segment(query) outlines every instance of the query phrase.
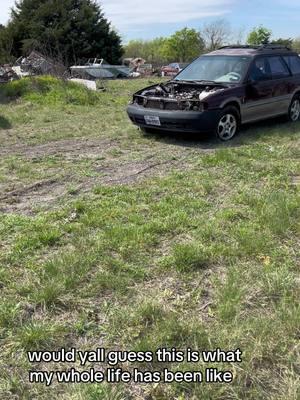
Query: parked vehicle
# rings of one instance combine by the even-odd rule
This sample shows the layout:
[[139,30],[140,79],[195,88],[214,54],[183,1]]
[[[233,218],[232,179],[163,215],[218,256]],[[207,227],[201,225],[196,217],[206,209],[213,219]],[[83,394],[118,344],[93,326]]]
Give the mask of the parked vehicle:
[[179,63],[172,63],[170,64],[162,67],[161,70],[161,76],[173,77],[175,76],[187,66],[189,64]]
[[286,47],[274,45],[264,45],[262,46],[226,46],[218,50],[200,57],[189,65],[174,78],[166,83],[151,86],[141,90],[133,95],[132,103],[128,106],[127,111],[132,122],[145,130],[150,129],[186,132],[214,132],[219,139],[225,141],[232,139],[238,131],[241,124],[252,122],[286,114],[289,120],[295,122],[299,120],[300,114],[300,56]]

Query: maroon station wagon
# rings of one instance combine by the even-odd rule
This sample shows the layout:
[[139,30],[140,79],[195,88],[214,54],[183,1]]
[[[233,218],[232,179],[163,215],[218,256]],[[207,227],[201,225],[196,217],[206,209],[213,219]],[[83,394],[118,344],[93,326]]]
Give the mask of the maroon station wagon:
[[188,132],[198,133],[205,132],[214,132],[219,139],[226,141],[233,138],[242,124],[279,116],[286,115],[290,121],[297,122],[300,116],[300,57],[287,47],[275,45],[263,45],[261,46],[225,46],[218,50],[202,56],[191,63],[173,79],[165,83],[157,84],[143,89],[134,94],[132,101],[127,109],[129,117],[134,124],[145,130]]

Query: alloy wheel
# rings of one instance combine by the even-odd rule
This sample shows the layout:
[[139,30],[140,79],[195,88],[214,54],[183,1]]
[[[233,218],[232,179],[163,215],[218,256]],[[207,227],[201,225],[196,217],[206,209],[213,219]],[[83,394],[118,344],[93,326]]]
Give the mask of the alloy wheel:
[[224,141],[229,140],[236,134],[237,130],[237,126],[238,126],[236,117],[232,114],[226,114],[221,117],[221,118],[218,124],[217,131],[219,138]]
[[294,122],[298,120],[300,116],[300,100],[298,99],[294,99],[291,105],[290,112],[290,120]]

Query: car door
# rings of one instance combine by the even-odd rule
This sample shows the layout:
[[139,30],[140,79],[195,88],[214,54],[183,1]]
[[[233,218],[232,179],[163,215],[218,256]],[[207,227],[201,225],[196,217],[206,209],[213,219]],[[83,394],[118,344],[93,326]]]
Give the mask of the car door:
[[283,58],[288,67],[291,72],[292,76],[289,79],[289,85],[288,92],[291,100],[295,93],[299,91],[300,87],[300,56],[295,54],[291,54],[293,55],[287,55],[283,56]]
[[242,118],[243,122],[249,122],[270,117],[274,112],[272,103],[273,97],[273,82],[268,57],[266,56],[260,56],[255,59],[250,67],[247,84],[245,90],[245,96],[242,109]]
[[292,78],[291,74],[286,64],[281,56],[269,56],[268,59],[273,82],[273,86],[272,105],[273,103],[272,112],[272,116],[274,116],[287,113],[290,103],[291,99],[290,88],[290,81]]

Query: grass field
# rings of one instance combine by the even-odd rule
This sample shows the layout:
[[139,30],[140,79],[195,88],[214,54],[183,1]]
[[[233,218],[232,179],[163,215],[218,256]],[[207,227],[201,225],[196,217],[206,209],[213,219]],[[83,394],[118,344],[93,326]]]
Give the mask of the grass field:
[[[32,81],[21,81],[0,87],[0,326],[0,396],[2,400],[63,399],[81,400],[162,399],[242,399],[295,400],[300,398],[300,278],[299,274],[300,246],[300,162],[300,124],[291,124],[276,120],[245,127],[237,138],[227,145],[208,138],[143,134],[128,121],[124,108],[134,91],[148,84],[148,80],[114,81],[105,84],[106,92],[90,93],[74,85],[66,85],[47,78]],[[28,382],[28,370],[34,368],[48,370],[59,368],[54,364],[30,365],[26,355],[27,350],[54,350],[62,347],[89,350],[99,347],[128,350],[155,350],[160,347],[190,348],[204,350],[241,348],[244,362],[237,364],[215,364],[216,368],[234,371],[233,384],[174,384],[70,385],[53,383],[52,387]],[[168,367],[175,371],[205,368],[202,362],[193,365],[174,363]],[[154,362],[141,366],[149,371],[164,368]],[[125,364],[123,368],[129,370],[134,366]]]

